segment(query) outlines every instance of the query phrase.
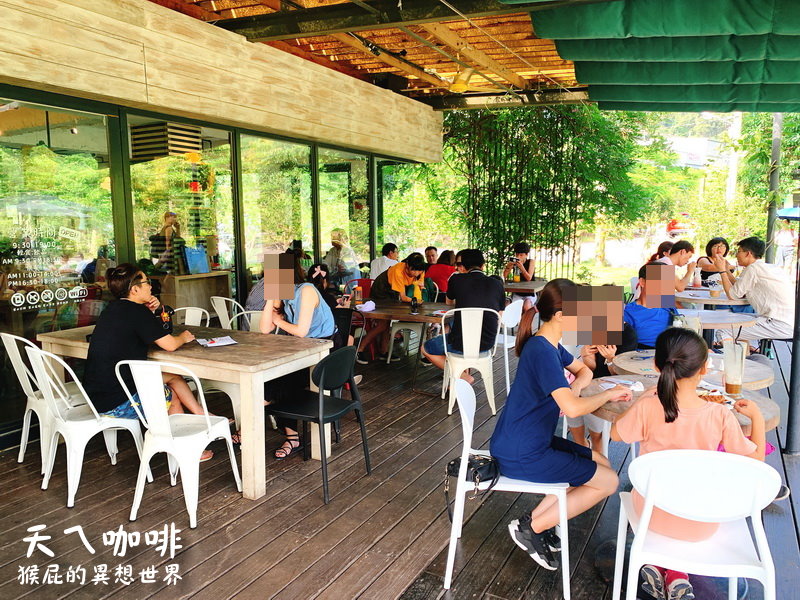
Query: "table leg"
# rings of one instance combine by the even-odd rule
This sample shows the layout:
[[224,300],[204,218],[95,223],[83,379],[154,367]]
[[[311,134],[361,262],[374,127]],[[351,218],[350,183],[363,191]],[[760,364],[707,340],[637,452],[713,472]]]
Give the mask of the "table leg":
[[263,403],[264,397],[262,380],[258,375],[251,373],[240,373],[241,415],[241,451],[243,494],[246,499],[258,499],[266,494],[265,433],[265,424]]
[[[310,431],[311,453],[311,458],[315,460],[321,460],[321,454],[319,446],[319,436],[318,425],[315,423],[311,423]],[[325,456],[330,458],[331,452],[331,424],[327,422],[324,426],[325,442]]]

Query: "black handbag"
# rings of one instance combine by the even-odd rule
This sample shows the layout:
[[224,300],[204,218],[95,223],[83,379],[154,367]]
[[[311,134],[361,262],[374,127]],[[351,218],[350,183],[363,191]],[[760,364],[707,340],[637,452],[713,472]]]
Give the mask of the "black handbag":
[[[472,495],[467,498],[471,500],[484,495],[494,487],[497,483],[500,475],[499,468],[497,461],[491,456],[474,455],[470,454],[468,459],[468,463],[466,471],[466,480],[474,483],[474,489]],[[450,477],[458,477],[461,464],[461,457],[457,457],[449,462],[446,467],[446,471],[444,483],[444,491],[449,520],[452,522],[453,516],[449,495],[449,487]],[[482,491],[478,487],[486,481],[490,482],[488,487]]]

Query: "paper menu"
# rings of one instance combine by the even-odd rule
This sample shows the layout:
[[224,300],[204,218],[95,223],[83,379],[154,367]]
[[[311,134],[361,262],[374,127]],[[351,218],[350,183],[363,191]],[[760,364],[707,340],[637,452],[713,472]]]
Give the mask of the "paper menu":
[[214,338],[206,339],[197,338],[196,341],[204,347],[218,347],[236,344],[238,343],[229,336],[223,336]]

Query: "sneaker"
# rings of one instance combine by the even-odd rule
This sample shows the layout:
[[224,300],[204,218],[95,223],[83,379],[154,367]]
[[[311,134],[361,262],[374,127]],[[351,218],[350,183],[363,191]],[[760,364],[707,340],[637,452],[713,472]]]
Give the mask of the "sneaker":
[[433,364],[427,357],[423,356],[420,360],[420,364],[425,367],[430,366]]
[[666,580],[667,596],[667,600],[695,600],[692,586],[688,579],[688,575],[685,573],[667,570],[665,580]]
[[551,528],[541,533],[544,537],[545,541],[552,552],[561,552],[561,542],[560,537],[557,532],[556,527]]
[[508,526],[509,532],[515,544],[527,552],[536,563],[546,570],[554,571],[558,569],[559,563],[553,555],[545,539],[544,533],[540,534],[536,534],[532,529],[530,523],[530,515],[526,515],[518,519],[511,521]]
[[357,352],[356,361],[359,364],[365,365],[369,364],[369,358],[367,352]]
[[[388,353],[383,353],[378,355],[378,360],[383,362],[387,361],[388,355]],[[392,362],[396,362],[401,360],[400,356],[395,356],[394,353],[391,357],[390,361]]]
[[657,600],[666,600],[665,591],[664,578],[660,569],[654,565],[646,564],[641,569],[641,575],[644,581],[641,587],[642,590]]

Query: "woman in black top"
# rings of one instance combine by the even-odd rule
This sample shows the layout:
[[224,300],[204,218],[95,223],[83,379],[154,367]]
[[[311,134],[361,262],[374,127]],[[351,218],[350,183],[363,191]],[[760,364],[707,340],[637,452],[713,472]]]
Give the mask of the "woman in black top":
[[[124,418],[138,418],[116,376],[115,369],[117,362],[124,360],[147,360],[148,346],[154,343],[166,351],[173,351],[196,338],[190,331],[184,331],[177,335],[169,333],[171,327],[170,314],[162,310],[159,300],[152,295],[150,281],[142,271],[130,263],[124,263],[107,271],[106,277],[109,290],[117,299],[111,302],[100,315],[90,340],[84,379],[84,386],[98,412]],[[163,373],[163,380],[169,396],[168,414],[181,413],[185,410],[194,414],[203,414],[203,410],[182,376],[170,373]],[[121,374],[129,390],[136,390],[130,369],[122,369]],[[200,460],[206,460],[214,455],[207,450]],[[134,401],[138,401],[138,394],[134,394]]]
[[[714,266],[714,259],[718,257],[722,258],[728,255],[729,249],[729,245],[726,239],[722,237],[715,237],[708,242],[705,248],[706,256],[700,257],[697,261],[697,266],[700,270],[701,280],[705,286],[709,280],[714,281],[719,281],[721,271]],[[729,267],[729,271],[733,272],[733,267]]]
[[[528,258],[531,248],[530,244],[521,241],[513,246],[514,256],[507,262],[503,272],[503,279],[507,280],[509,275],[516,266],[518,270],[521,282],[531,281],[534,277],[535,273],[535,259]],[[512,301],[519,299],[524,299],[523,311],[526,311],[534,306],[536,299],[536,294],[524,294],[516,293],[512,295]]]

